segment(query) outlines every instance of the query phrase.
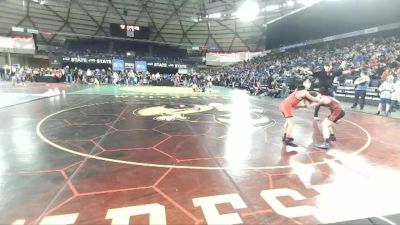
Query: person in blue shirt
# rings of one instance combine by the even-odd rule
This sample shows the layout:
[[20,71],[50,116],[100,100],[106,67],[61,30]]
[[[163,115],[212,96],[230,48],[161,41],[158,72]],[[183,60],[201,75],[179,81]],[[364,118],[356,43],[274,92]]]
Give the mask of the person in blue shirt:
[[355,92],[355,97],[354,102],[351,108],[356,108],[359,101],[360,105],[360,110],[363,110],[365,103],[365,99],[366,95],[370,80],[369,76],[364,72],[361,72],[360,77],[355,80],[354,83],[356,85]]

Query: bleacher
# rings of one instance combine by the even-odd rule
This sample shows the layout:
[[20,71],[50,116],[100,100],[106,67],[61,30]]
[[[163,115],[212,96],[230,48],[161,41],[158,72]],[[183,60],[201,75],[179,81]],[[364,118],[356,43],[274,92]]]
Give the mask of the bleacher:
[[[342,86],[338,86],[336,93],[340,96],[351,97],[353,97],[355,94],[355,85],[346,85]],[[367,91],[367,93],[366,97],[373,99],[379,99],[379,92],[376,90],[379,88],[375,87],[369,87]]]
[[[341,100],[352,101],[353,98],[354,100],[355,90],[355,86],[352,79],[346,79],[344,83],[340,84],[337,88],[336,92],[335,97]],[[379,79],[371,79],[366,95],[366,101],[368,104],[377,105],[379,102],[379,94],[378,90],[379,84]]]
[[109,41],[107,40],[100,40],[90,39],[88,40],[67,40],[66,44],[67,48],[66,51],[82,55],[93,54],[103,54],[107,53],[109,45]]

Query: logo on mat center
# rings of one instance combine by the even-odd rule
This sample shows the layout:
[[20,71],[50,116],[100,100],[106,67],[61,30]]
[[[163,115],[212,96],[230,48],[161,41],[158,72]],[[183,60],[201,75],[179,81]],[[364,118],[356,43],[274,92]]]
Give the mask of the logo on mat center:
[[273,125],[274,121],[267,117],[263,112],[263,110],[254,108],[244,109],[239,112],[233,106],[229,104],[212,103],[207,105],[195,104],[170,104],[154,106],[148,106],[138,110],[134,114],[145,117],[153,117],[154,120],[163,121],[191,121],[191,116],[197,114],[205,113],[214,115],[214,121],[226,125],[230,126],[239,122],[245,122],[256,128],[261,128]]
[[138,115],[146,117],[148,116],[152,116],[154,120],[165,121],[181,121],[191,119],[187,116],[190,114],[199,113],[209,111],[213,109],[213,106],[195,104],[191,105],[183,104],[168,104],[166,105],[154,106],[146,107],[137,111]]

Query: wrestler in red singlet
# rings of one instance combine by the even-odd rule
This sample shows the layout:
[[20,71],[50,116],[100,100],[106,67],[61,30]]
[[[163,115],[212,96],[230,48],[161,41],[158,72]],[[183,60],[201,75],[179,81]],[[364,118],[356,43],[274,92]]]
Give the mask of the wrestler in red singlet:
[[328,117],[328,120],[334,123],[335,123],[339,120],[344,117],[345,113],[340,103],[335,99],[329,96],[324,96],[325,98],[329,98],[330,100],[328,104],[322,104],[322,105],[327,107],[330,109],[331,113]]
[[[293,143],[293,139],[292,135],[294,128],[295,124],[293,119],[294,115],[293,113],[296,108],[307,106],[313,102],[318,103],[319,99],[315,97],[318,93],[314,92],[314,96],[306,90],[303,85],[299,85],[294,92],[290,95],[284,100],[282,102],[279,107],[280,112],[281,112],[285,119],[284,129],[284,133],[282,139],[283,143],[293,147],[297,147],[297,145]],[[302,100],[308,100],[303,103]]]
[[294,116],[293,113],[293,112],[296,107],[303,99],[297,99],[296,96],[295,96],[298,91],[296,91],[291,94],[283,101],[282,102],[279,107],[281,112],[285,118],[289,118]]
[[320,100],[320,106],[324,106],[329,108],[331,113],[330,114],[322,123],[322,131],[324,140],[322,143],[314,145],[315,147],[326,150],[330,148],[330,146],[329,142],[332,141],[336,141],[336,138],[333,132],[332,127],[334,123],[337,123],[337,121],[344,117],[345,113],[342,106],[339,101],[338,102],[335,98],[328,96],[323,96]]

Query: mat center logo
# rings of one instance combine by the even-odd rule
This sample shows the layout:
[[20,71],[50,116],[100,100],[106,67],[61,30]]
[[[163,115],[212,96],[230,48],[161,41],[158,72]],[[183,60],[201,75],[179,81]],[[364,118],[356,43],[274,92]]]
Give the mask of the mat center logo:
[[167,104],[169,105],[154,106],[146,107],[137,111],[137,114],[141,116],[147,117],[151,116],[154,120],[163,121],[188,121],[190,118],[186,115],[197,113],[205,112],[213,109],[213,107],[205,105],[199,105],[195,104],[191,105],[179,104]]
[[153,117],[154,120],[161,121],[181,121],[192,122],[191,115],[199,114],[203,114],[213,115],[215,122],[221,123],[228,126],[231,126],[239,120],[248,122],[252,126],[258,128],[266,127],[274,124],[274,121],[264,115],[262,109],[252,108],[239,108],[230,104],[212,103],[207,105],[195,104],[170,104],[154,106],[147,106],[133,113],[145,117]]

